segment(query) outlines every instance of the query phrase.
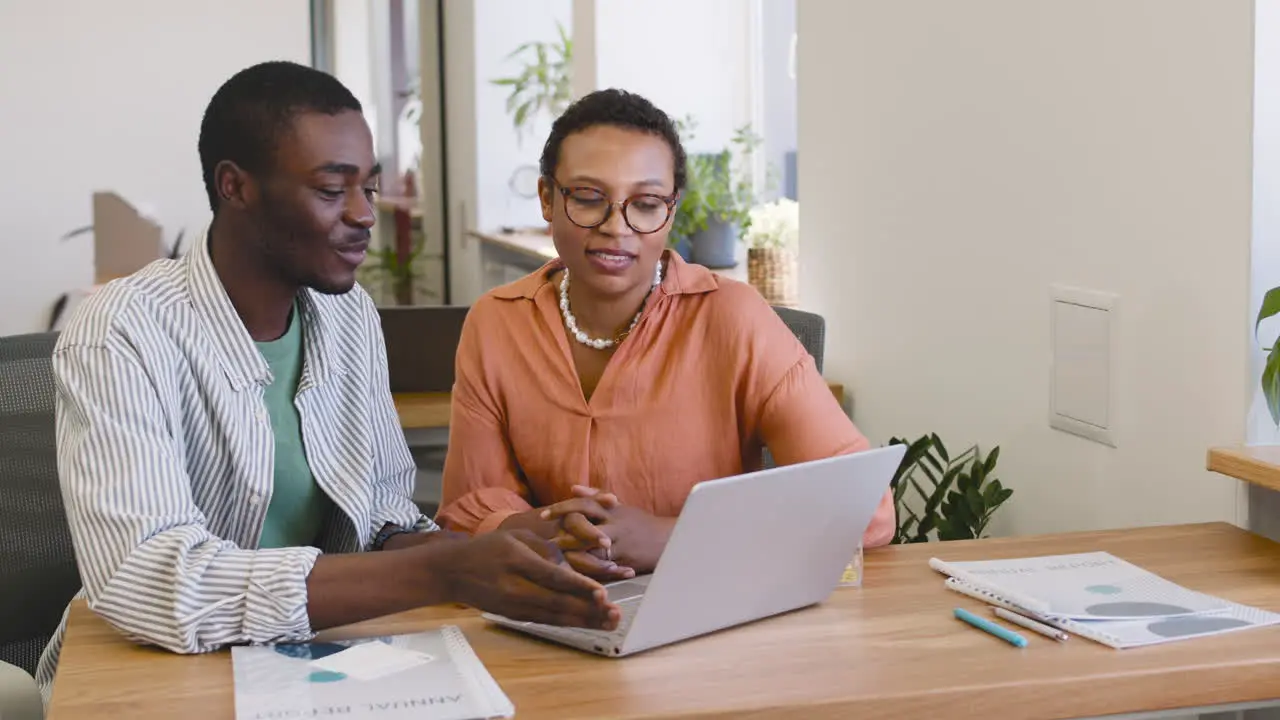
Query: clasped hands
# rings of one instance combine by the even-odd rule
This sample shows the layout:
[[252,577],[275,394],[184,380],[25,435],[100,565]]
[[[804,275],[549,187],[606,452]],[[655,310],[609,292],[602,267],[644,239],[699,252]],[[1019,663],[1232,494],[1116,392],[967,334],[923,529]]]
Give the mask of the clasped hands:
[[567,562],[578,572],[598,580],[620,580],[651,572],[656,565],[674,526],[674,518],[660,518],[638,508],[622,504],[614,494],[577,484],[572,490],[575,497],[542,508],[539,518],[556,523],[559,528],[551,541],[562,551]]

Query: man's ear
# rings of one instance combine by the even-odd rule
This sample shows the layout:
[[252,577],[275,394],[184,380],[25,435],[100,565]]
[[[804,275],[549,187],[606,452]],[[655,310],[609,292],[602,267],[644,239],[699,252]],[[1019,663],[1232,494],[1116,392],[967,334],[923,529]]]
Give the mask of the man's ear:
[[539,177],[538,182],[538,194],[540,201],[543,219],[547,222],[552,222],[553,218],[554,198],[554,185],[545,177]]
[[224,160],[216,165],[214,171],[214,187],[222,204],[243,209],[254,203],[259,195],[259,190],[254,179],[249,173],[232,161]]

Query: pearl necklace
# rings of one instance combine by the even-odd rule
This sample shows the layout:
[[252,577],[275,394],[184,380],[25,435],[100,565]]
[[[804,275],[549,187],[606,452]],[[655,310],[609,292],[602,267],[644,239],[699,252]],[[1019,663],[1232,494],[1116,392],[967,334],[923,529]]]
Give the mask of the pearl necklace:
[[[602,350],[612,347],[623,340],[636,326],[643,312],[644,306],[643,301],[640,309],[633,318],[628,328],[613,339],[592,338],[579,328],[576,318],[570,310],[568,294],[569,282],[569,271],[567,267],[563,270],[563,275],[559,287],[559,306],[566,326],[570,333],[577,342],[598,350]],[[655,271],[653,281],[646,296],[662,282],[662,263],[660,259],[655,267]]]

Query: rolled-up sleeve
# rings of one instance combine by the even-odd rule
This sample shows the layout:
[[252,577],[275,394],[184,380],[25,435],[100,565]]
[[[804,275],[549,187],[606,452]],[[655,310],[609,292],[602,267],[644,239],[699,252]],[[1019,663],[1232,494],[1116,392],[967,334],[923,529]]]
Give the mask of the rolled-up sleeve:
[[194,500],[181,449],[160,396],[136,350],[121,336],[109,334],[104,343],[60,347],[53,359],[57,390],[58,465],[63,496],[85,595],[90,608],[132,639],[180,653],[208,652],[230,644],[307,640],[313,635],[307,610],[307,578],[321,551],[307,547],[247,551],[212,534]]
[[[745,348],[746,376],[743,381],[748,430],[758,435],[780,466],[864,451],[870,448],[870,443],[843,410],[818,370],[814,359],[774,311],[758,295],[754,295],[734,308],[733,319],[741,329],[741,336],[748,338]],[[886,489],[864,533],[863,547],[886,545],[891,541],[896,527],[896,513],[891,489]]]
[[[759,432],[779,466],[863,451],[870,448],[869,442],[844,413],[809,356],[805,356],[794,364],[764,403],[760,417]],[[887,544],[892,539],[896,526],[896,513],[891,490],[886,490],[864,534],[863,547],[874,547]]]

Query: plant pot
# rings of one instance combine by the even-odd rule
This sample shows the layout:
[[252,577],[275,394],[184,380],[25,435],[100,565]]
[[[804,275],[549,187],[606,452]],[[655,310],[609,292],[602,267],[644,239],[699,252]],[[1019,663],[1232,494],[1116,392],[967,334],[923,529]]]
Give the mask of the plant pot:
[[794,253],[789,250],[769,248],[750,248],[747,253],[748,281],[772,305],[791,307],[798,305],[797,260]]
[[688,239],[683,237],[678,238],[672,237],[670,240],[670,246],[672,250],[687,262],[693,262],[692,257],[692,250],[691,245]]
[[414,305],[414,286],[413,277],[406,277],[402,278],[397,278],[392,281],[393,294],[397,305],[402,306],[410,306]]
[[690,239],[692,250],[692,261],[712,269],[732,268],[737,265],[736,251],[738,239],[738,226],[717,219],[710,219],[705,229],[693,235]]

